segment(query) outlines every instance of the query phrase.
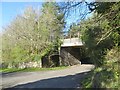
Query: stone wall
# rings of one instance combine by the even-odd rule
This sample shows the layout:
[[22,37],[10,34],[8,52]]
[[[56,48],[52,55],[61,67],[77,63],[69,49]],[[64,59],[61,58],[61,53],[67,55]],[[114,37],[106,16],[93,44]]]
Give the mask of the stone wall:
[[[37,62],[38,61],[31,61],[29,62],[23,62],[16,64],[11,64],[11,63],[6,67],[9,68],[22,68],[20,69],[29,68],[34,68],[38,67],[41,68],[42,66],[41,61]],[[1,68],[4,68],[4,64],[3,67]]]
[[59,66],[59,54],[53,54],[53,55],[41,57],[43,58],[41,59],[42,61],[42,67],[48,68],[49,67],[55,67]]
[[41,68],[42,66],[41,62],[33,61],[31,62],[26,62],[28,63],[22,62],[24,63],[19,63],[19,67],[17,68],[33,68],[31,67],[36,68],[37,67]]

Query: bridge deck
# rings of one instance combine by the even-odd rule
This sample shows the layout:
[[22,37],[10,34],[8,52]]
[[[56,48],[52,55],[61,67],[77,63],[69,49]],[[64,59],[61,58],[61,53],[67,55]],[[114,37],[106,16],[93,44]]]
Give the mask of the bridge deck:
[[83,46],[83,45],[82,41],[78,38],[67,38],[69,39],[64,39],[63,41],[63,45],[62,43],[61,47],[65,47],[76,46]]

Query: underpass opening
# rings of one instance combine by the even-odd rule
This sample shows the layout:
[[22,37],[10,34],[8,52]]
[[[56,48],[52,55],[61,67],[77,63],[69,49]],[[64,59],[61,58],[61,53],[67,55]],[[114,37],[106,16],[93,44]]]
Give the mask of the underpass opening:
[[61,47],[60,52],[60,56],[62,57],[60,61],[62,62],[59,62],[63,65],[66,65],[70,66],[80,64],[93,64],[88,56],[86,56],[85,51],[85,47],[83,46],[72,46],[68,47]]

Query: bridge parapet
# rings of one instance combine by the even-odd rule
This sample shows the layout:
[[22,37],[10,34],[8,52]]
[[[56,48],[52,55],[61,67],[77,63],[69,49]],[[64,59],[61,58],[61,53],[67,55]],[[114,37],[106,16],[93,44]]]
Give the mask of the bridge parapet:
[[76,46],[83,46],[82,40],[79,39],[81,38],[69,38],[67,39],[63,39],[63,45],[62,43],[61,47],[65,47]]

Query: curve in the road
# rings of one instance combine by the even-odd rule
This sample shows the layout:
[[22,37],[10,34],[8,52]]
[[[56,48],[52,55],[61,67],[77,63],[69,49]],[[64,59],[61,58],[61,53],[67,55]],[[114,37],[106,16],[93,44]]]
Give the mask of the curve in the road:
[[63,70],[48,71],[32,72],[17,73],[8,75],[2,77],[3,82],[2,83],[2,87],[5,88],[10,88],[8,87],[17,88],[78,88],[82,85],[80,85],[80,81],[84,78],[85,75],[89,73],[90,70],[94,68],[94,65],[75,65],[77,66],[73,66]]

